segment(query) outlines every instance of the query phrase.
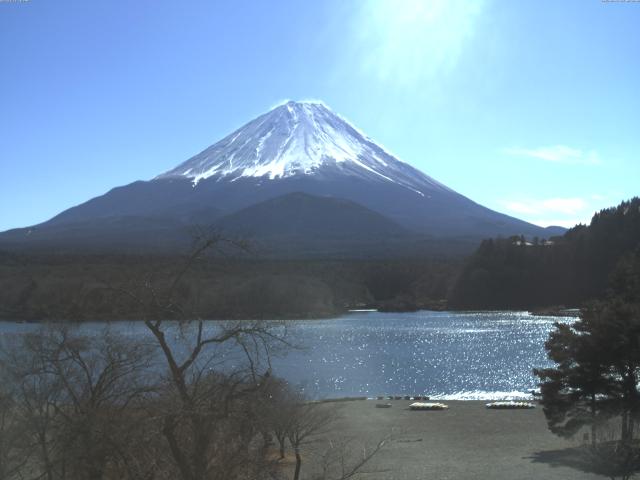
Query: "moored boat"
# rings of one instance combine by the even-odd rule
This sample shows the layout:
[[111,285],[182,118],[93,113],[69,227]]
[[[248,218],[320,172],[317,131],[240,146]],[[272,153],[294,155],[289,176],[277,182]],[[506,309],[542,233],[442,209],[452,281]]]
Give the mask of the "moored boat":
[[535,408],[535,404],[530,402],[518,401],[499,401],[493,402],[486,404],[487,409],[531,409]]
[[446,404],[435,402],[415,402],[409,405],[410,410],[444,410],[450,408]]

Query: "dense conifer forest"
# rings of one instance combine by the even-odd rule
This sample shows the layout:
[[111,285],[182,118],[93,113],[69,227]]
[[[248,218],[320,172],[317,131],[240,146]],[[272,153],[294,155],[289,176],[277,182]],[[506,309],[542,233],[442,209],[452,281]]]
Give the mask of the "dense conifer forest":
[[484,240],[474,254],[467,260],[451,293],[449,305],[455,308],[501,309],[522,308],[526,309],[561,305],[577,307],[587,300],[605,295],[612,271],[619,264],[629,264],[628,257],[640,247],[640,198],[636,197],[617,206],[595,213],[589,226],[579,225],[569,230],[562,236],[545,239],[513,237]]

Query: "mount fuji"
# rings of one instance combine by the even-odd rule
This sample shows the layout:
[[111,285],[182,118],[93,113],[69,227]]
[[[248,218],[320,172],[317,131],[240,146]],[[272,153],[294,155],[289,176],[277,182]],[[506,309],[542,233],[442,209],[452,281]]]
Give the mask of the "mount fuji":
[[256,237],[269,245],[289,249],[302,245],[313,245],[313,249],[359,250],[364,245],[380,245],[389,241],[399,244],[426,245],[462,238],[471,244],[484,237],[504,235],[548,236],[563,233],[560,227],[542,228],[483,207],[395,157],[321,102],[297,102],[289,101],[258,117],[193,157],[148,181],[139,181],[117,188],[70,209],[39,225],[0,233],[0,248],[22,248],[52,251],[132,251],[173,250],[186,246],[193,225],[213,225],[219,229]]

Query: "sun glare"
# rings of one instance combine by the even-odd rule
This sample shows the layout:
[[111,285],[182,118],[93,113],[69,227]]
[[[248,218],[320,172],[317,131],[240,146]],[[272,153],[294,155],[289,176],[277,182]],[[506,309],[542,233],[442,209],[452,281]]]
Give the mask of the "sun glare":
[[402,84],[411,84],[421,80],[431,78],[454,68],[466,42],[473,36],[475,24],[483,7],[483,2],[463,0],[404,0],[400,1],[380,0],[373,5],[368,2],[357,19],[356,35],[359,39],[360,53],[362,57],[362,67],[368,73],[373,73],[384,81]]

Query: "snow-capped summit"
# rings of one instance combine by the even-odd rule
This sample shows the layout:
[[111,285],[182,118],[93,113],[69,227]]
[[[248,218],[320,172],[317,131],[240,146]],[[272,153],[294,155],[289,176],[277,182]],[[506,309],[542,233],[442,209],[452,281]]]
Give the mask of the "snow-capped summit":
[[242,178],[254,177],[274,180],[301,175],[330,174],[348,175],[395,183],[424,196],[426,189],[447,189],[444,186],[393,156],[321,102],[313,101],[288,101],[255,119],[208,148],[169,171],[155,178],[186,177],[192,179],[194,184],[211,177],[233,181]]

